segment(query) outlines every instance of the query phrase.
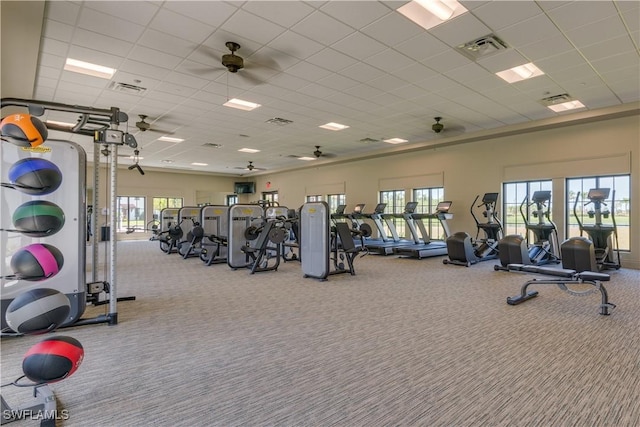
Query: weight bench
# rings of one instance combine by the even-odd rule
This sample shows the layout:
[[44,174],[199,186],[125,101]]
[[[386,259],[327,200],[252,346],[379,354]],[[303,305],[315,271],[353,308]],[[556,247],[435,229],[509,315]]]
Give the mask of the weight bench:
[[[609,281],[611,277],[607,274],[589,271],[578,272],[574,270],[521,264],[508,264],[505,268],[509,271],[515,271],[541,274],[558,278],[538,279],[533,279],[526,282],[522,285],[520,295],[506,298],[509,305],[516,305],[538,296],[538,291],[527,291],[528,287],[535,284],[555,284],[564,291],[576,296],[584,296],[599,290],[601,294],[600,315],[609,315],[611,310],[617,306],[609,302],[607,290],[601,282]],[[589,291],[579,292],[572,290],[567,286],[573,284],[589,284],[596,288]]]
[[[352,275],[356,275],[354,270],[353,261],[358,254],[363,250],[363,246],[357,246],[353,238],[352,231],[347,223],[342,222],[338,222],[335,226],[337,236],[335,240],[333,249],[334,255],[333,259],[335,270],[331,274],[348,272]],[[348,269],[344,269],[343,263],[338,263],[339,251],[342,251],[343,255],[341,258],[346,258],[348,266]]]
[[208,235],[201,241],[202,250],[200,254],[201,260],[208,266],[215,264],[228,262],[227,261],[226,255],[222,255],[222,248],[228,247],[228,241],[226,237],[214,235]]

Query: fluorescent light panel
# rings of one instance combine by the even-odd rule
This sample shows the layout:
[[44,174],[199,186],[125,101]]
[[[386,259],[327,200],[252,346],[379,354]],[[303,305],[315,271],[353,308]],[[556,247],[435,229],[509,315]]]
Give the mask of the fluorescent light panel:
[[326,124],[319,126],[321,128],[336,131],[343,130],[349,128],[349,126],[337,123],[331,122]]
[[208,166],[208,164],[206,163],[194,162],[192,163],[191,164],[191,165],[196,166]]
[[246,153],[257,153],[261,151],[257,149],[246,148],[242,148],[238,150],[238,151]]
[[64,68],[65,70],[83,74],[106,79],[111,79],[115,73],[116,69],[86,62],[70,58],[67,58]]
[[570,101],[554,105],[549,105],[548,108],[549,108],[555,112],[562,112],[575,109],[583,108],[586,106],[577,100],[572,100],[574,101]]
[[384,139],[383,141],[387,143],[394,144],[396,144],[405,143],[409,141],[404,139],[398,138],[392,138],[390,139]]
[[250,111],[261,106],[260,104],[255,103],[234,98],[230,100],[229,100],[223,104],[225,106],[242,110],[246,111]]
[[414,0],[397,9],[397,11],[406,17],[427,30],[467,12],[467,9],[455,0]]
[[165,136],[163,136],[157,139],[160,141],[179,143],[184,141],[184,139],[178,138],[169,137]]
[[496,73],[496,75],[509,83],[513,83],[546,74],[532,63],[528,63],[513,68]]
[[316,158],[315,157],[303,156],[302,157],[298,157],[299,160],[309,161],[316,160]]

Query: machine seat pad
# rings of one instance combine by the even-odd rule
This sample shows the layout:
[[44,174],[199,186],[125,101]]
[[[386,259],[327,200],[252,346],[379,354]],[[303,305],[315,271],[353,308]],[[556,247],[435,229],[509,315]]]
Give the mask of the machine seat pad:
[[525,271],[542,274],[569,278],[574,277],[577,271],[570,269],[566,269],[549,267],[533,266],[529,266],[523,270]]
[[608,274],[588,271],[584,271],[579,273],[578,273],[574,276],[576,277],[583,280],[590,281],[609,281],[610,279],[610,275]]

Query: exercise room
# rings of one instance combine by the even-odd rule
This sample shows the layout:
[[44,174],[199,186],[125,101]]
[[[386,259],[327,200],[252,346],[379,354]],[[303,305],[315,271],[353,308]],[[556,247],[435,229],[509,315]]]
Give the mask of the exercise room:
[[400,1],[2,1],[0,192],[1,423],[27,427],[228,426],[591,426],[634,427],[640,425],[640,173],[640,2],[623,0],[547,1],[404,0]]

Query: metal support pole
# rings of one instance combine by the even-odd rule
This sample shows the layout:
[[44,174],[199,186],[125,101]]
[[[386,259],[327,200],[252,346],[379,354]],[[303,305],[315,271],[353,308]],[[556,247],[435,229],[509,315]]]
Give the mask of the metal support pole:
[[118,146],[114,145],[111,150],[110,175],[110,200],[111,204],[110,209],[110,238],[109,242],[110,254],[110,284],[109,317],[109,324],[113,325],[117,324],[117,277],[116,273],[117,251],[116,217],[118,213],[117,206],[117,158]]
[[98,242],[98,226],[99,194],[100,154],[100,150],[98,144],[94,147],[93,166],[94,164],[93,189],[91,223],[92,245],[92,265],[91,282],[97,282],[98,266],[98,251],[99,247]]

